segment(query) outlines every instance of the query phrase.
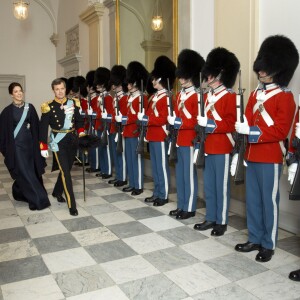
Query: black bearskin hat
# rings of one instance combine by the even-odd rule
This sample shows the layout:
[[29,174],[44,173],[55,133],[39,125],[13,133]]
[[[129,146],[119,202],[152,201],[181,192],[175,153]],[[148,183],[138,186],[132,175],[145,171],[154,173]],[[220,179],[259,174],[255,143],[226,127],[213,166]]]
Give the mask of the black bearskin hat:
[[100,85],[104,85],[107,91],[109,88],[110,70],[104,67],[100,67],[96,69],[95,73],[94,82],[94,86]]
[[175,76],[176,66],[173,61],[171,61],[168,57],[163,55],[164,56],[159,56],[156,60],[154,64],[154,68],[152,72],[151,71],[151,76],[156,79],[162,78],[160,82],[164,88],[167,88],[167,79],[169,79],[170,87],[170,89],[172,89],[174,81],[175,81]]
[[236,56],[231,52],[226,49],[221,47],[214,48],[216,49],[211,50],[207,57],[206,61],[202,70],[203,77],[206,81],[209,76],[217,77],[221,73],[219,80],[228,88],[232,88],[235,83],[236,79],[238,73],[240,68],[240,64]]
[[146,86],[148,77],[149,75],[147,70],[146,69],[140,62],[136,61],[133,61],[128,64],[126,74],[126,82],[128,83],[135,84],[138,89],[140,90],[141,88],[141,81],[143,80],[144,91]]
[[126,68],[122,65],[114,65],[111,70],[110,77],[110,85],[114,85],[117,86],[122,85],[123,89],[125,88],[126,84],[125,85],[126,73]]
[[73,84],[75,77],[71,77],[67,79],[66,86],[66,95],[68,95],[72,89],[73,88]]
[[253,70],[258,74],[259,71],[264,71],[273,78],[273,82],[281,86],[287,86],[291,79],[298,64],[299,60],[299,55],[297,50],[293,42],[288,38],[284,36],[280,35],[276,35],[268,37],[264,40],[260,48],[256,59],[253,66]]
[[80,93],[80,96],[86,97],[87,96],[87,92],[86,81],[84,77],[82,76],[76,76],[74,79],[73,83],[72,92],[75,93]]
[[178,63],[176,71],[176,75],[178,78],[191,79],[193,83],[196,87],[200,87],[200,78],[199,76],[205,62],[203,58],[200,54],[193,50],[187,49],[183,49],[180,53],[178,57]]
[[86,83],[87,87],[91,88],[95,87],[94,86],[95,70],[93,70],[89,71],[86,75]]

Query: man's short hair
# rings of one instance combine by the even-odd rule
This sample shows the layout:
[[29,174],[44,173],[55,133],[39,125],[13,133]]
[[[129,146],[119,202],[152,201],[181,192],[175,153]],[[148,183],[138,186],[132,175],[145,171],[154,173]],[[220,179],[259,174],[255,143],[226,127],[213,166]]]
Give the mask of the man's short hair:
[[63,83],[66,88],[66,84],[65,81],[61,78],[57,78],[53,80],[51,84],[52,90],[54,90],[54,86],[58,85],[62,83]]

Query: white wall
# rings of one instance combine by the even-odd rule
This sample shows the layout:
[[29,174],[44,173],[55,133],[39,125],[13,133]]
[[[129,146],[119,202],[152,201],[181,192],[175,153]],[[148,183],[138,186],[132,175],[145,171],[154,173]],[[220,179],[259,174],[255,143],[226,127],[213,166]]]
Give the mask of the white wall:
[[34,1],[31,1],[29,8],[29,16],[27,20],[21,21],[14,18],[13,13],[13,1],[1,1],[0,16],[0,34],[1,38],[0,49],[0,70],[1,74],[11,74],[26,75],[26,81],[25,87],[26,93],[26,100],[32,103],[36,108],[39,113],[41,103],[52,98],[51,83],[52,79],[56,76],[56,63],[55,47],[51,42],[49,38],[53,33],[53,25],[49,17],[43,8]]
[[191,28],[190,39],[190,48],[199,52],[203,56],[204,60],[208,54],[214,46],[214,1],[200,0],[191,0],[191,7],[190,9],[191,13],[190,24]]
[[[66,55],[66,37],[65,32],[67,31],[79,23],[79,30],[80,54],[82,58],[80,65],[79,75],[85,76],[89,69],[89,38],[88,25],[83,23],[78,16],[88,7],[88,0],[65,0],[63,1],[59,1],[58,14],[58,31],[59,41],[56,52],[57,60],[63,59]],[[64,76],[64,70],[62,66],[57,62],[57,77]]]
[[[272,0],[272,4],[270,5],[269,1],[260,1],[260,28],[259,33],[260,44],[268,36],[276,34],[282,34],[290,38],[295,44],[300,54],[300,37],[299,33],[300,23],[299,13],[300,9],[300,2],[297,0],[288,0],[284,1],[280,0]],[[290,186],[287,181],[287,175],[283,175],[280,184],[281,193],[280,208],[280,214],[279,223],[281,227],[294,232],[300,232],[300,201],[292,201],[288,200],[288,191],[290,190]],[[300,66],[298,65],[293,78],[289,85],[289,87],[293,92],[295,100],[298,102],[298,95],[300,91]]]

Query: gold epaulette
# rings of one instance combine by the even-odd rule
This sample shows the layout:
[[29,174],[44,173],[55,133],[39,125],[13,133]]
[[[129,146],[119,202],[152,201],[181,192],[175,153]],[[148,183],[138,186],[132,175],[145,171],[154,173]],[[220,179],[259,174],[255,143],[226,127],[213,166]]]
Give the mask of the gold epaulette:
[[41,112],[44,113],[48,113],[50,110],[49,104],[53,102],[53,100],[49,100],[51,101],[44,102],[41,106]]
[[73,102],[74,101],[76,106],[80,108],[81,107],[80,100],[77,98],[72,98]]

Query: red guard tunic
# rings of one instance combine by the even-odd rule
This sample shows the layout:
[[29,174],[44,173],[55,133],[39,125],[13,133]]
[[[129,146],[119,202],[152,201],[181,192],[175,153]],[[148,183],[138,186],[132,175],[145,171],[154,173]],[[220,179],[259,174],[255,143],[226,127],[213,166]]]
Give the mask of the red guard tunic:
[[[258,94],[263,92],[260,90],[252,92],[249,98],[245,113],[250,127],[250,133],[248,139],[248,143],[245,155],[245,159],[254,162],[273,163],[277,163],[281,164],[283,161],[283,152],[280,143],[284,141],[288,135],[293,120],[295,109],[295,104],[293,95],[289,90],[283,89],[273,83],[272,85],[267,86],[267,90],[264,92],[265,96],[261,97],[261,101],[257,100]],[[268,126],[268,117],[264,117],[266,112],[274,123],[272,126]]]
[[207,115],[208,121],[208,125],[205,131],[209,133],[206,138],[205,143],[205,153],[210,154],[227,154],[231,152],[233,148],[234,142],[231,133],[235,131],[234,127],[236,120],[236,94],[222,86],[215,90],[213,96],[209,93],[204,95],[206,107],[205,111]]
[[184,92],[177,93],[175,109],[176,116],[182,119],[182,124],[178,130],[177,145],[180,146],[193,146],[193,141],[196,135],[195,128],[197,123],[198,107],[197,105],[198,101],[198,97],[194,86],[184,90],[186,91]]
[[[127,98],[128,96],[125,116],[127,116],[127,121],[125,127],[124,125],[123,136],[126,137],[138,137],[139,133],[138,132],[137,119],[138,121],[137,115],[140,110],[140,91],[137,91],[132,94],[127,96]],[[144,96],[144,108],[147,107],[147,96]]]
[[146,113],[147,117],[148,115],[148,120],[146,138],[149,141],[160,142],[164,141],[167,135],[167,131],[166,128],[168,112],[167,105],[168,98],[165,89],[157,92],[154,96],[149,104]]

